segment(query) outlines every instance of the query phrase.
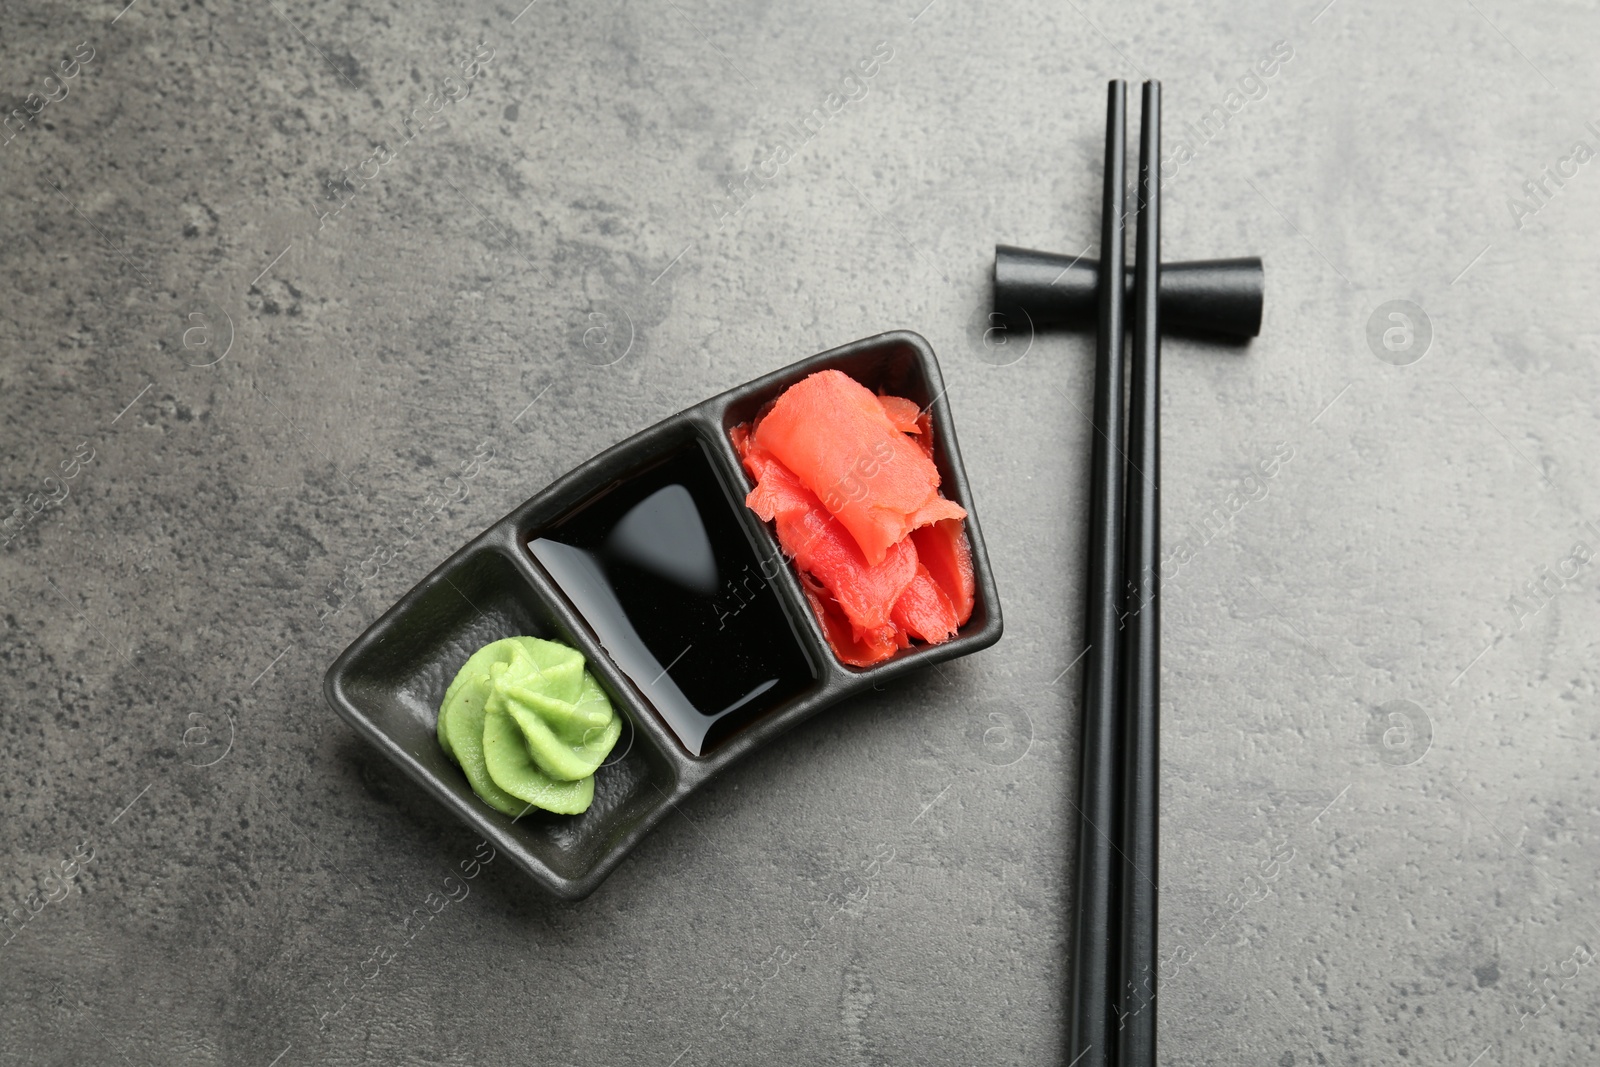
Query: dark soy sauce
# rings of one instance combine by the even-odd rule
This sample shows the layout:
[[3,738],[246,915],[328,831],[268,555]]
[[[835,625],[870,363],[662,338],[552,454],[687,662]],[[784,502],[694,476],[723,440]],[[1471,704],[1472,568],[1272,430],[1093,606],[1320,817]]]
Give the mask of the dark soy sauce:
[[700,756],[745,724],[813,684],[814,673],[769,580],[788,562],[780,557],[760,563],[740,526],[729,499],[700,445],[692,444],[658,465],[637,474],[580,507],[530,542],[530,550],[589,624],[620,669],[640,688],[691,754]]

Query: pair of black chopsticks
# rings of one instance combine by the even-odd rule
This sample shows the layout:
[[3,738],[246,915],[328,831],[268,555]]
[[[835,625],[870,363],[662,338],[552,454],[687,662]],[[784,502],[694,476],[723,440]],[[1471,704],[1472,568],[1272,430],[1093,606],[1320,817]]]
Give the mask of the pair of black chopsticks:
[[1104,170],[1091,484],[1086,669],[1072,992],[1070,1004],[1068,1058],[1077,1067],[1154,1067],[1156,1030],[1159,647],[1159,257],[1160,83],[1143,84],[1136,214],[1131,357],[1128,367],[1126,433],[1124,423],[1126,300],[1126,82],[1117,79],[1109,85]]

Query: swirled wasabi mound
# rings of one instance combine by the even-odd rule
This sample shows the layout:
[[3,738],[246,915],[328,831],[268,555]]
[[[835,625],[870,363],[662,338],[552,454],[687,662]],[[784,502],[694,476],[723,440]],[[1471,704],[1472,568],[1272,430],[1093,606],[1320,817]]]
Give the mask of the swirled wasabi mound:
[[494,809],[515,817],[535,807],[566,815],[585,812],[594,798],[594,773],[613,748],[621,732],[621,722],[579,651],[562,644],[531,637],[513,637],[487,644],[468,659],[449,686],[440,707],[437,729],[440,746],[463,770],[475,793]]

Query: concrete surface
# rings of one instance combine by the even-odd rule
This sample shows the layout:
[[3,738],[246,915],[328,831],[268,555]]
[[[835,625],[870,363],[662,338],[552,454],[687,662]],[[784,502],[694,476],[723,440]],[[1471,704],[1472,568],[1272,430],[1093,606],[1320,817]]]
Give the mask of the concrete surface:
[[[1165,394],[1167,540],[1175,555],[1166,605],[1161,1047],[1167,1064],[1585,1064],[1600,1060],[1596,598],[1600,505],[1596,386],[1600,14],[1591,3],[1046,4],[569,3],[7,2],[0,23],[0,88],[15,136],[0,148],[0,389],[6,541],[0,766],[0,893],[22,911],[0,952],[0,1064],[1061,1063],[1088,425],[1090,339],[988,330],[986,276],[995,242],[1078,251],[1095,235],[1105,79],[1163,77],[1169,143],[1219,109],[1169,175],[1168,256],[1262,254],[1270,276],[1264,335],[1244,351],[1169,342]],[[578,461],[692,401],[816,350],[896,326],[922,331],[938,351],[1004,598],[1008,634],[997,648],[825,715],[695,797],[580,906],[549,903],[502,863],[443,896],[476,843],[337,722],[318,692],[323,668],[380,611],[463,540]],[[775,145],[818,107],[827,121],[779,165]],[[455,502],[463,465],[493,451]]]

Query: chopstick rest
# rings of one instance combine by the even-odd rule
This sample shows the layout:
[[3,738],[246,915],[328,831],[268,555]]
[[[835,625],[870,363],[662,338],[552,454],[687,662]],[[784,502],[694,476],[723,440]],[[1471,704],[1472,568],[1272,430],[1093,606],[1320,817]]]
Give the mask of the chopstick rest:
[[[1159,312],[1164,333],[1212,334],[1246,338],[1259,335],[1264,293],[1264,270],[1258,257],[1160,264]],[[997,244],[995,251],[993,301],[995,311],[1024,311],[1035,326],[1079,326],[1094,323],[1100,274],[1098,258],[1064,255]],[[1125,270],[1127,295],[1132,298],[1134,267]]]

